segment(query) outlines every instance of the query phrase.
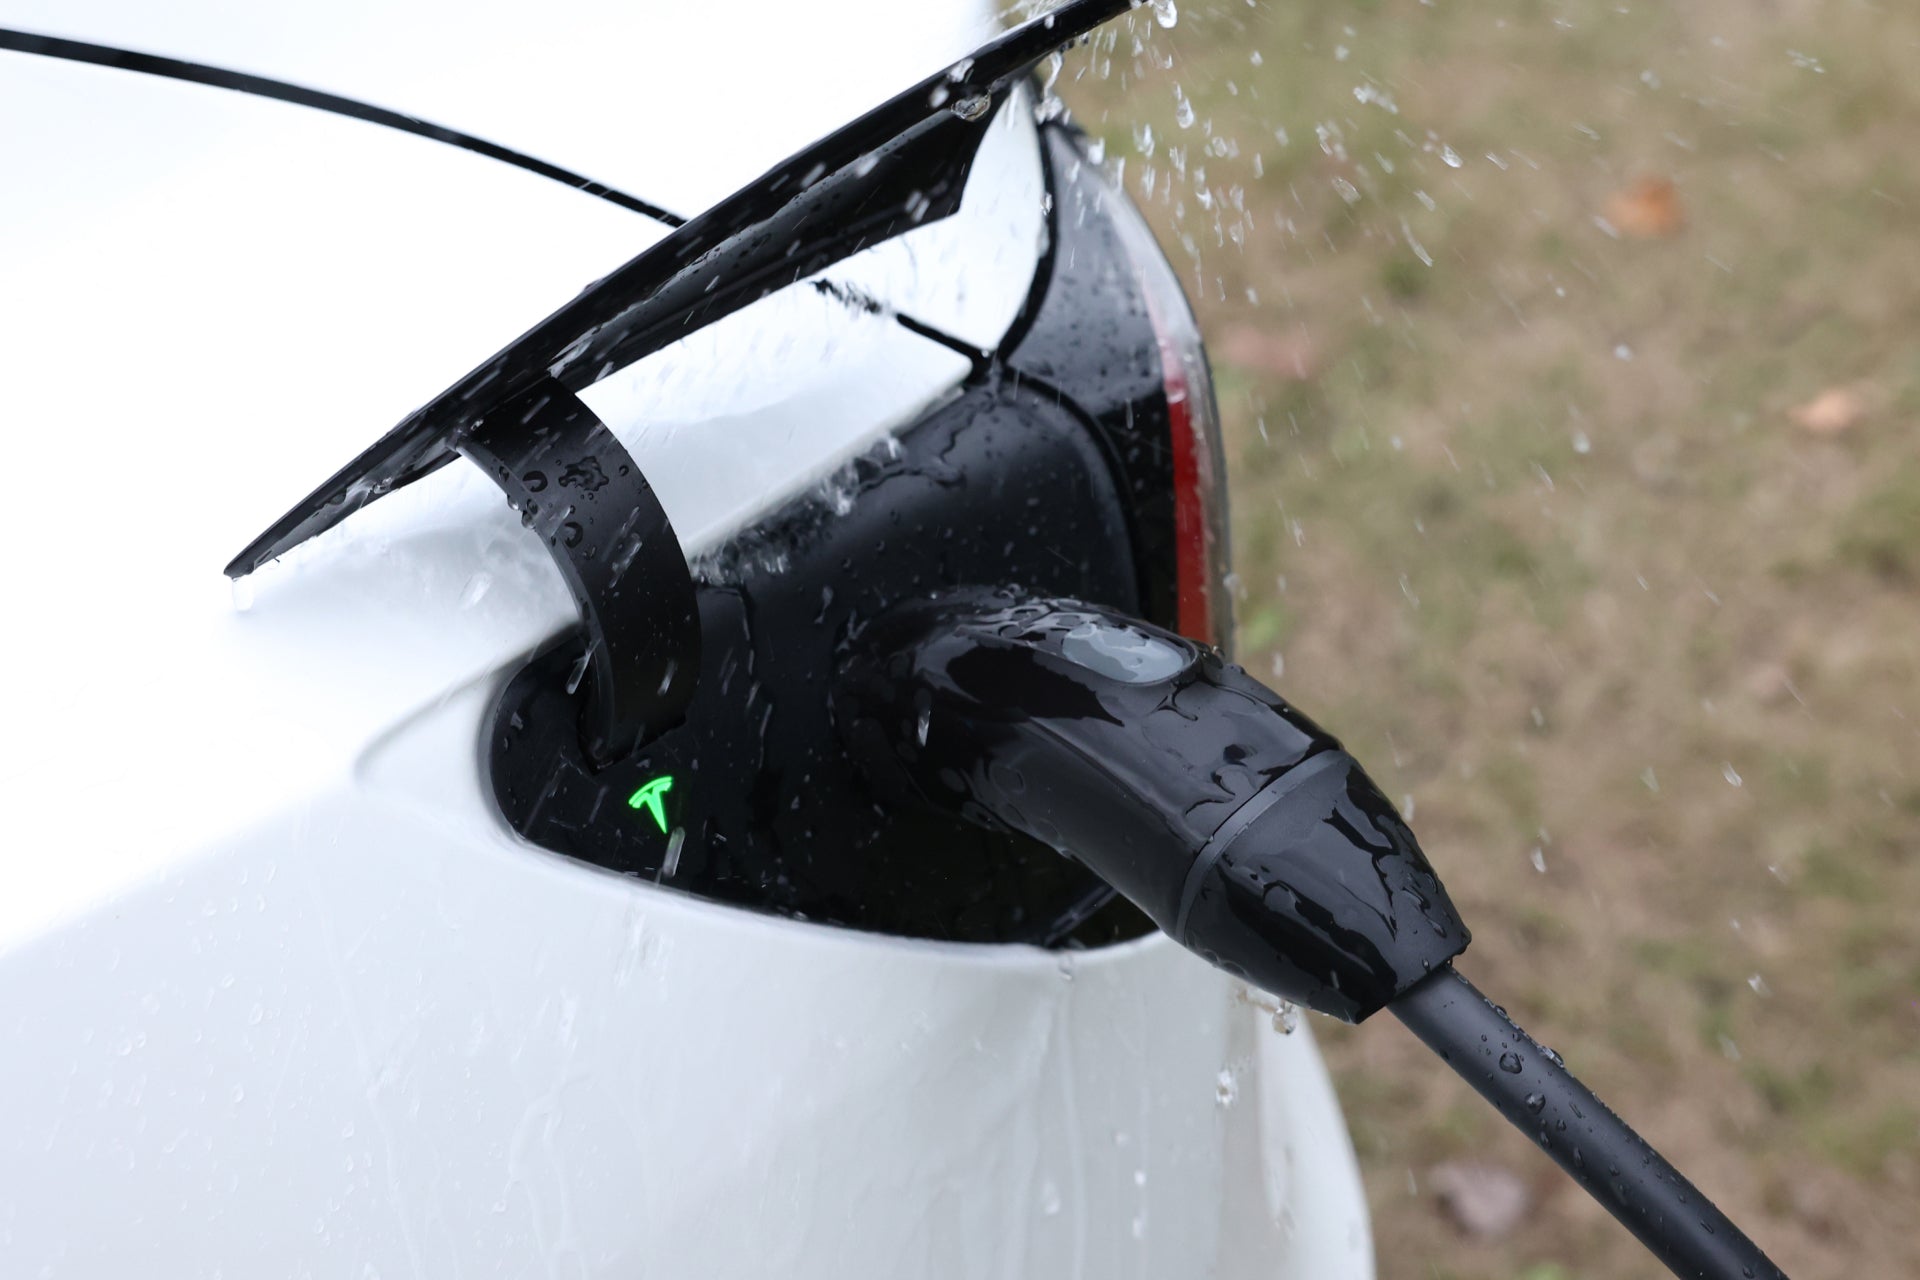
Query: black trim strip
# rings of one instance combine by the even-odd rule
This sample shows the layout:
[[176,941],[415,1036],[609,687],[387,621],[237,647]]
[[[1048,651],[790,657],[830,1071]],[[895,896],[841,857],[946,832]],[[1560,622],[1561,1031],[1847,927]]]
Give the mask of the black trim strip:
[[0,49],[123,70],[219,88],[317,109],[450,145],[523,169],[655,220],[673,229],[684,225],[686,219],[659,206],[560,167],[466,133],[405,114],[325,92],[264,77],[161,56],[0,27]]

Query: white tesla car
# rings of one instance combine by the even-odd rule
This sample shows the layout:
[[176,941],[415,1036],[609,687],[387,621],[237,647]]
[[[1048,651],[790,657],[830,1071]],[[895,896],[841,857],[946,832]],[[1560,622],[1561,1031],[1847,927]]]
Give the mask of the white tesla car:
[[[0,779],[7,829],[0,871],[0,1274],[24,1276],[1370,1277],[1367,1212],[1339,1108],[1313,1044],[1054,855],[1006,837],[878,828],[768,689],[890,584],[960,582],[990,570],[1223,643],[1225,550],[1212,397],[1191,316],[1143,226],[1032,83],[975,95],[961,67],[939,137],[813,217],[837,235],[891,190],[917,227],[856,235],[639,350],[582,333],[548,364],[618,441],[553,478],[658,502],[664,568],[697,581],[704,650],[627,670],[620,628],[657,625],[632,596],[597,598],[574,524],[542,526],[524,466],[506,497],[482,465],[513,446],[416,427],[533,327],[669,235],[879,103],[963,58],[1002,29],[985,0],[610,4],[3,0],[0,29],[0,416],[16,479],[1,507],[11,676]],[[672,717],[614,708],[595,732],[555,734],[554,705],[627,680],[667,695],[703,669]],[[378,459],[362,452],[396,422],[403,438]],[[839,592],[800,571],[831,562]]]

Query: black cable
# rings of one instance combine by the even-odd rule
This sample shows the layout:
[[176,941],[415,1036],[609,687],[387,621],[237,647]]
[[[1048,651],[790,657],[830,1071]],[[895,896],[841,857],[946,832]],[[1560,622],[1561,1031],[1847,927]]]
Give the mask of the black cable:
[[1514,1125],[1527,1134],[1677,1275],[1697,1280],[1785,1280],[1782,1272],[1728,1219],[1659,1154],[1567,1071],[1557,1054],[1536,1043],[1448,963],[1403,994],[1388,1007],[1414,1033]]
[[117,69],[214,87],[313,108],[451,145],[518,167],[675,228],[683,226],[685,219],[661,207],[571,171],[480,138],[415,117],[353,99],[260,76],[161,56],[18,30],[0,29],[0,49]]

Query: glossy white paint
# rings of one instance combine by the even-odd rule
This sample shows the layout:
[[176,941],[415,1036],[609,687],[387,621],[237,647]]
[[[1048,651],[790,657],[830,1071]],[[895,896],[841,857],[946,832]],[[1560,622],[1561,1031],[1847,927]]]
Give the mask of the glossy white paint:
[[[1337,1108],[1307,1034],[1278,1037],[1207,968],[1159,940],[1083,957],[890,941],[726,911],[532,851],[500,827],[479,787],[477,727],[501,675],[569,618],[558,580],[491,487],[459,465],[384,501],[235,591],[218,568],[256,530],[400,415],[658,233],[631,214],[447,148],[230,94],[0,56],[0,426],[19,477],[0,513],[8,608],[9,732],[0,743],[0,1035],[0,1271],[10,1275],[1361,1276],[1371,1273],[1364,1208]],[[965,4],[800,6],[586,5],[314,5],[8,3],[0,22],[224,62],[406,107],[691,209],[979,38],[987,15]],[[804,292],[769,302],[593,394],[647,468],[688,542],[703,546],[951,387],[960,358]],[[956,224],[845,274],[930,318],[991,342],[1024,292],[1040,232],[1031,141],[1010,124]]]

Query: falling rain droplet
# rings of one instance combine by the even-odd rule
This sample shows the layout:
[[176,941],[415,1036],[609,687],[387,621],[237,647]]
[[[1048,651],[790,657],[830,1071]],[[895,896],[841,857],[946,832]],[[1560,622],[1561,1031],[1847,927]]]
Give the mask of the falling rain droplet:
[[1442,161],[1450,168],[1458,169],[1462,167],[1462,159],[1451,146],[1443,146],[1440,153]]
[[919,745],[923,747],[927,744],[930,729],[931,709],[922,709],[919,713],[916,724],[916,739]]
[[1178,21],[1178,13],[1176,0],[1152,0],[1152,8],[1158,24],[1163,28],[1170,29],[1176,26]]
[[1722,768],[1723,776],[1729,785],[1739,789],[1743,784],[1743,779],[1730,762],[1724,762]]
[[459,601],[459,607],[463,610],[475,608],[485,597],[492,587],[492,578],[489,573],[483,571],[472,574],[465,586]]

